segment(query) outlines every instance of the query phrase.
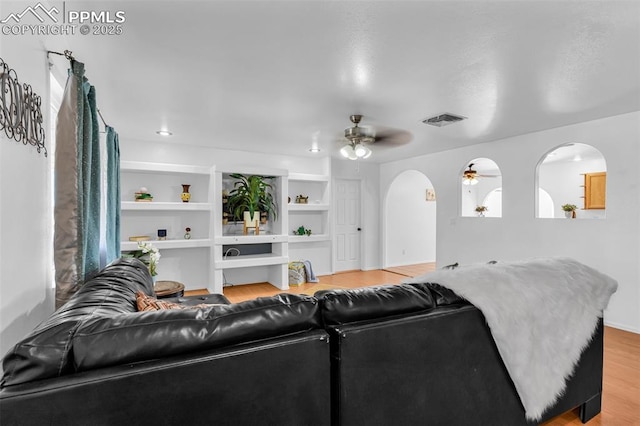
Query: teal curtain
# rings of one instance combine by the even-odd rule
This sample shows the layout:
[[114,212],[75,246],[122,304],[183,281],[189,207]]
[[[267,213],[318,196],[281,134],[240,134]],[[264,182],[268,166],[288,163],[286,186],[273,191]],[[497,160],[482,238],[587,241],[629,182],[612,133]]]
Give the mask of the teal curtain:
[[107,159],[106,184],[107,188],[106,201],[106,262],[107,264],[120,257],[120,188],[120,157],[118,133],[111,126],[106,126],[106,145]]
[[71,66],[58,116],[56,131],[56,147],[54,201],[54,260],[56,271],[56,309],[65,303],[72,294],[76,292],[80,285],[99,271],[100,263],[100,151],[98,119],[95,89],[84,76],[84,64],[71,60]]

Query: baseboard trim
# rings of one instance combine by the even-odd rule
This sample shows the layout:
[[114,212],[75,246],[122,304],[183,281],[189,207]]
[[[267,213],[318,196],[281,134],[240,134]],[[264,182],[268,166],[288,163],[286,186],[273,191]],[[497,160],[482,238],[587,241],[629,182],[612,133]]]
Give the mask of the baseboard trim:
[[604,325],[610,327],[637,334],[640,334],[640,330],[636,328],[630,327],[626,325],[614,322],[608,321],[605,318],[604,323]]

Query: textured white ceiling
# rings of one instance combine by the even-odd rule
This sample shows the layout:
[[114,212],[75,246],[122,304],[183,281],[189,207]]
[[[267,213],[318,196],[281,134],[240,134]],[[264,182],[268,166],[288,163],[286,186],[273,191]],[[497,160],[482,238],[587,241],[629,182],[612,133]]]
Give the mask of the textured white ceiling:
[[[119,131],[123,146],[136,139],[305,156],[336,155],[351,113],[364,114],[363,124],[406,130],[414,136],[410,143],[394,148],[374,145],[370,161],[385,162],[633,111],[640,110],[640,1],[393,1],[212,1],[100,2],[91,2],[89,8],[126,11],[123,36],[51,37],[45,41],[49,50],[72,50],[77,59],[86,64],[86,75],[97,88],[99,106],[108,122]],[[469,117],[463,122],[440,128],[424,125],[421,120],[446,111]],[[154,132],[164,126],[174,133],[171,138],[162,138]],[[323,151],[313,155],[307,150],[317,144]]]

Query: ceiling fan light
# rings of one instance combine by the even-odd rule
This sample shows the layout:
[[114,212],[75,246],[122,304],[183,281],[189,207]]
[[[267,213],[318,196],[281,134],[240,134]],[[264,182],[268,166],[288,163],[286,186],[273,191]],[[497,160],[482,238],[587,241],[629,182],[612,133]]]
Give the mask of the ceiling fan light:
[[370,154],[370,150],[366,147],[364,145],[358,144],[354,146],[355,155],[359,158],[363,158],[366,155],[368,150]]
[[348,158],[349,158],[349,155],[352,150],[351,146],[349,145],[345,145],[344,147],[340,149],[340,153],[343,157]]
[[370,157],[372,153],[372,152],[368,147],[364,146],[365,151],[366,151],[364,155],[360,158],[366,159]]
[[463,181],[463,185],[474,185],[478,184],[479,180],[474,177],[471,178],[465,177],[464,176]]

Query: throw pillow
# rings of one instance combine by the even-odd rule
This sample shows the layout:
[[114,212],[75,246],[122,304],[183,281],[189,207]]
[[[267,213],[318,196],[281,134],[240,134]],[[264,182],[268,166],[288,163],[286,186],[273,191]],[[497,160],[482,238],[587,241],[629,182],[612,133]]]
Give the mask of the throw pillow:
[[137,291],[136,295],[137,307],[139,312],[160,310],[181,309],[192,309],[205,308],[218,305],[212,304],[185,305],[178,303],[163,301],[147,295],[141,291]]

